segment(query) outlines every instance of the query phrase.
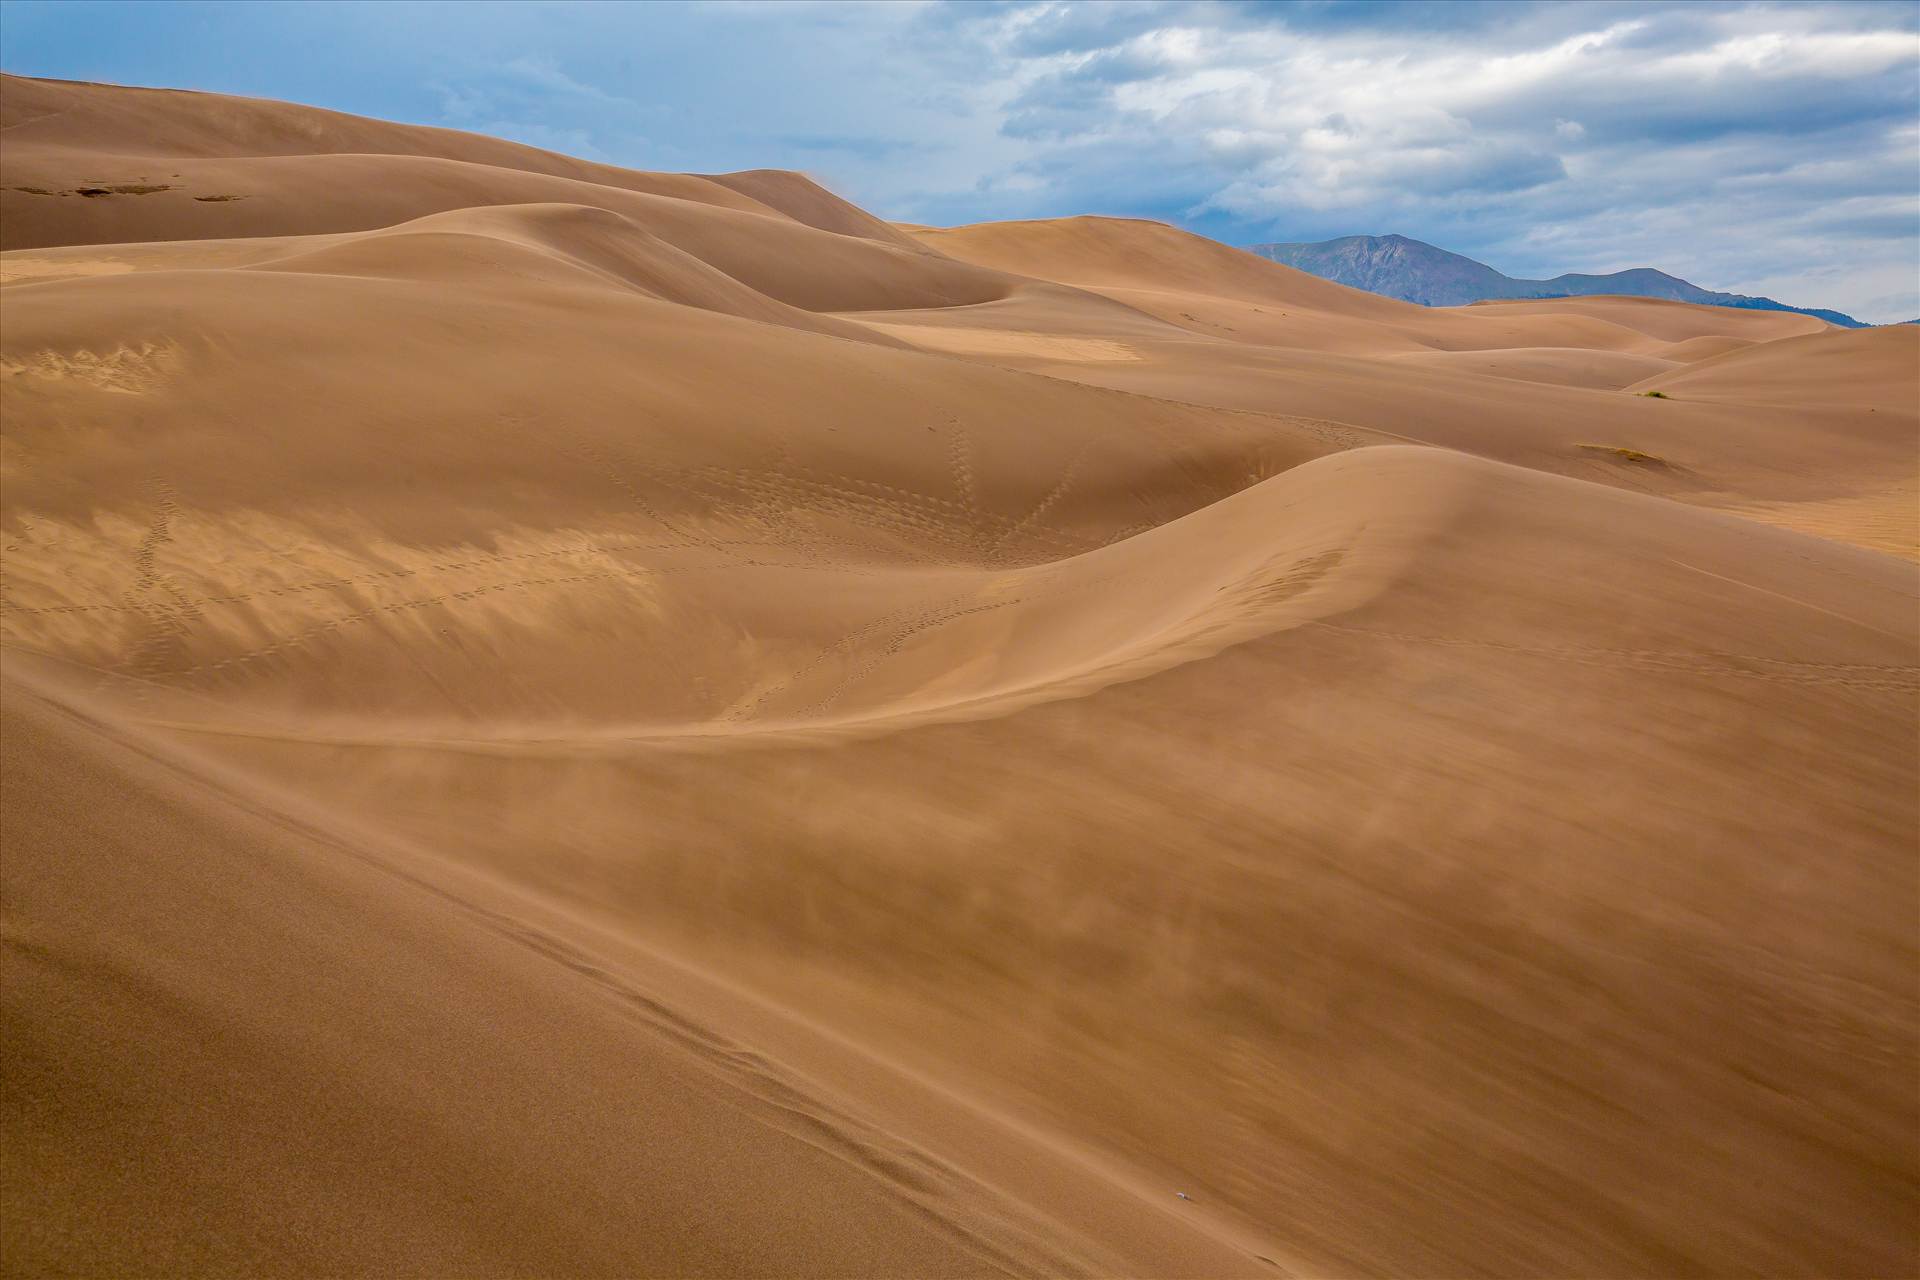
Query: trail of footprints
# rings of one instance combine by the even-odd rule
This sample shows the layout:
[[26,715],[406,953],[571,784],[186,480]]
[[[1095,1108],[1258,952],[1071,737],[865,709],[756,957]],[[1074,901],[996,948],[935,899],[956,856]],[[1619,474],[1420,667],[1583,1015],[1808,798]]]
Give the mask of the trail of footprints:
[[191,600],[173,577],[159,570],[157,558],[160,547],[172,540],[172,525],[179,509],[172,488],[164,481],[156,480],[150,483],[155,495],[155,515],[134,553],[135,582],[122,596],[122,609],[137,614],[141,623],[138,638],[125,666],[136,677],[149,680],[161,673],[168,662],[184,652],[187,636],[202,614],[197,602]]

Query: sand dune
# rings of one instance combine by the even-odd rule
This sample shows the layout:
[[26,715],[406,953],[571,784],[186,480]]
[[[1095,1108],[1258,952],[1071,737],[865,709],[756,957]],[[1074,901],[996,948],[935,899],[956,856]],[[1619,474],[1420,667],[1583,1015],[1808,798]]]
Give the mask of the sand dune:
[[[947,229],[890,226],[793,174],[636,174],[490,140],[239,99],[5,78],[0,84],[0,479],[4,479],[0,1239],[10,1272],[827,1275],[1893,1275],[1919,1271],[1920,869],[1920,532],[1912,524],[1920,359],[1911,334],[1833,331],[1807,318],[1603,297],[1430,310],[1359,294],[1156,224],[1094,218]],[[151,180],[166,192],[36,196]]]
[[1525,347],[1509,349],[1424,351],[1403,353],[1394,359],[1423,368],[1472,373],[1550,385],[1619,390],[1671,371],[1680,363],[1673,358],[1629,352],[1574,348]]
[[1912,381],[1902,375],[1920,352],[1920,335],[1910,327],[1893,326],[1858,331],[1851,341],[1837,341],[1849,332],[1836,329],[1753,347],[1740,348],[1695,361],[1684,370],[1654,377],[1634,386],[1636,390],[1662,390],[1671,396],[1749,404],[1783,404],[1799,406],[1821,403],[1867,407],[1873,411],[1902,405],[1902,397],[1913,390]]
[[[1906,500],[1920,471],[1911,442],[1920,434],[1920,399],[1913,392],[1920,353],[1895,330],[1838,331],[1811,317],[1628,298],[1559,299],[1432,309],[1360,293],[1270,262],[1234,264],[1247,256],[1166,226],[1116,219],[1069,219],[1056,222],[913,230],[928,245],[983,267],[1038,276],[1059,260],[1052,276],[1144,313],[1184,332],[1127,330],[1122,361],[1088,344],[1114,324],[1051,303],[1042,310],[1018,289],[992,308],[999,339],[982,336],[983,317],[971,309],[899,310],[859,318],[917,345],[1130,392],[1230,409],[1287,411],[1541,470],[1749,515],[1913,558],[1920,553],[1920,517]],[[1790,371],[1745,384],[1738,369],[1760,369],[1777,351],[1792,355]],[[1723,386],[1706,370],[1749,352]],[[1845,377],[1860,391],[1836,394],[1835,379]]]
[[[71,199],[56,215],[13,185],[42,173],[56,193],[77,185],[109,186],[115,179],[94,174],[99,168],[129,161],[147,170],[131,177],[163,184],[176,175],[160,173],[157,161],[374,156],[447,160],[501,171],[540,175],[763,212],[769,207],[731,188],[700,176],[645,173],[575,159],[504,140],[443,129],[395,124],[289,104],[217,95],[6,76],[0,79],[0,128],[8,131],[6,209],[30,216],[36,209],[62,227],[51,243],[84,243],[85,219],[117,212],[138,219],[152,218],[155,202],[142,200],[136,213],[124,201]],[[247,173],[273,173],[272,167],[246,166]]]
[[1665,343],[1686,344],[1715,338],[1759,342],[1830,331],[1834,328],[1816,318],[1795,313],[1704,306],[1654,298],[1601,296],[1476,303],[1457,312],[1474,317],[1584,317],[1627,326]]

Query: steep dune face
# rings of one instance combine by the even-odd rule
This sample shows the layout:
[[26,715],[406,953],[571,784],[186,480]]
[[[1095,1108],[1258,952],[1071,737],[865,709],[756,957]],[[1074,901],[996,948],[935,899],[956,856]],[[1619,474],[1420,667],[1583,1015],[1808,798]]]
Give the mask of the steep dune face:
[[1435,312],[1362,296],[1156,225],[1097,218],[940,231],[892,228],[790,174],[636,175],[486,140],[230,99],[7,79],[0,186],[86,181],[105,155],[254,186],[259,202],[36,195],[0,259],[5,851],[0,1242],[18,1270],[699,1274],[1905,1274],[1920,1269],[1915,894],[1920,892],[1920,582],[1910,533],[1845,503],[1883,502],[1911,471],[1916,356],[1909,338],[1804,331],[1804,319],[1600,298]]

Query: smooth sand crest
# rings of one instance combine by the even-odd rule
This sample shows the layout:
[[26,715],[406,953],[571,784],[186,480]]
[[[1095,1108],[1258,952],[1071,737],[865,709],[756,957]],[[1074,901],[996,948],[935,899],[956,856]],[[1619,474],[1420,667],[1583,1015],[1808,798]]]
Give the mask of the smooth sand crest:
[[1809,318],[1603,297],[1430,310],[1354,292],[1156,224],[1093,218],[948,229],[890,226],[794,174],[644,175],[487,140],[267,102],[8,78],[0,81],[0,665],[4,665],[0,1246],[10,1272],[862,1275],[1887,1275],[1919,1272],[1920,893],[1920,532],[1913,519],[1920,356],[1912,333],[1834,331]]

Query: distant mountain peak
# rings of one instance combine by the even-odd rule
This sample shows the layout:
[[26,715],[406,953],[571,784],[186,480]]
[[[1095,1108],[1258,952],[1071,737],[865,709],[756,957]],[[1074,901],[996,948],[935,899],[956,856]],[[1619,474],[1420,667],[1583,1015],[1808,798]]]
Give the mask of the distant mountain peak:
[[1870,326],[1838,311],[1793,306],[1768,298],[1708,290],[1650,266],[1603,274],[1568,273],[1545,280],[1513,278],[1470,258],[1406,236],[1391,234],[1356,235],[1309,243],[1273,243],[1248,246],[1249,252],[1344,285],[1428,306],[1457,306],[1479,301],[1615,294],[1748,309],[1783,311],[1809,315],[1843,327],[1861,328]]

